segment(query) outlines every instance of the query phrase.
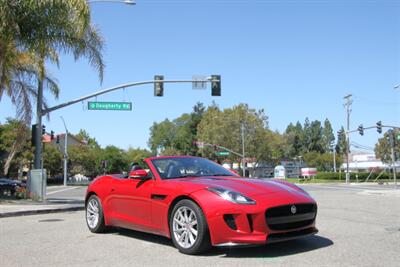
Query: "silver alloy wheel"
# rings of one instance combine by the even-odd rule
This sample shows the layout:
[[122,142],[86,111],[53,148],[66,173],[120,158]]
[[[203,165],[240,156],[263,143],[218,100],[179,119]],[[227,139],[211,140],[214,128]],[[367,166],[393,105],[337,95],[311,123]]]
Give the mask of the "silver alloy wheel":
[[186,206],[182,206],[176,211],[173,217],[173,231],[176,242],[182,247],[187,249],[193,246],[197,239],[198,233],[198,224],[196,215],[194,211]]
[[99,205],[98,201],[94,198],[88,202],[86,209],[86,217],[88,226],[92,229],[94,229],[97,225],[99,221]]

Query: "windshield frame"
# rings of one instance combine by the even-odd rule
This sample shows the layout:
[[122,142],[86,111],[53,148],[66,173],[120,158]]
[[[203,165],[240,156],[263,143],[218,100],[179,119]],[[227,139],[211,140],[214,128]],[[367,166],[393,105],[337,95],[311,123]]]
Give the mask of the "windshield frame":
[[[149,159],[155,171],[161,180],[179,179],[186,178],[204,177],[219,176],[234,177],[238,177],[237,174],[214,162],[208,159],[200,157],[186,156],[169,156],[165,157],[156,157]],[[190,168],[185,168],[186,173],[182,173],[178,176],[172,176],[168,177],[165,173],[161,171],[160,166],[160,162],[169,162],[167,161],[173,162],[173,161],[181,163],[187,163],[191,161],[191,160],[200,162],[203,164],[207,164],[209,167],[219,170],[213,173],[199,174],[194,175],[186,172]],[[183,167],[184,165],[182,164],[178,167]],[[185,167],[191,167],[190,166]]]

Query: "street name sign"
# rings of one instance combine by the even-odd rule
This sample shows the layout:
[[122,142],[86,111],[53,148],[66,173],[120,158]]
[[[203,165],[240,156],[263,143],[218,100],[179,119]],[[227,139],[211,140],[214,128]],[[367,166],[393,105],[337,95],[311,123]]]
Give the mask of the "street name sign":
[[88,110],[107,110],[126,111],[131,111],[132,109],[132,102],[99,102],[95,101],[97,102],[88,102]]
[[215,155],[220,156],[229,156],[230,152],[226,151],[220,151],[215,153],[217,154]]

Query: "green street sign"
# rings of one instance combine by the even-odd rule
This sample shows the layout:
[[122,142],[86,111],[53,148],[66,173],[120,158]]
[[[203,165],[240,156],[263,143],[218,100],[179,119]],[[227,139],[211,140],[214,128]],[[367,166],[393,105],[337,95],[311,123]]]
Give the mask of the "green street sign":
[[219,156],[229,156],[230,152],[226,151],[219,151],[221,152],[216,152],[216,155]]
[[127,111],[131,111],[132,109],[132,102],[88,102],[88,110],[108,110]]
[[397,136],[397,140],[400,140],[400,134],[398,135]]

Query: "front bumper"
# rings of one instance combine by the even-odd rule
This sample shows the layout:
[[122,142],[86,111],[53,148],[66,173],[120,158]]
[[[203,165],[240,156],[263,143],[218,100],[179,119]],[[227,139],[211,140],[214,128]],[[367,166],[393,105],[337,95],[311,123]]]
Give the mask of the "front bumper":
[[266,215],[266,210],[275,207],[295,204],[316,204],[314,200],[309,196],[305,194],[294,194],[290,197],[286,194],[274,193],[267,196],[259,196],[255,198],[257,205],[240,205],[229,202],[220,198],[212,193],[202,193],[195,198],[204,198],[204,200],[199,199],[199,203],[203,204],[202,208],[205,213],[210,233],[211,241],[213,246],[244,246],[259,245],[283,241],[300,238],[316,234],[318,231],[315,226],[315,217],[308,224],[293,228],[287,229],[273,230],[268,225]]

